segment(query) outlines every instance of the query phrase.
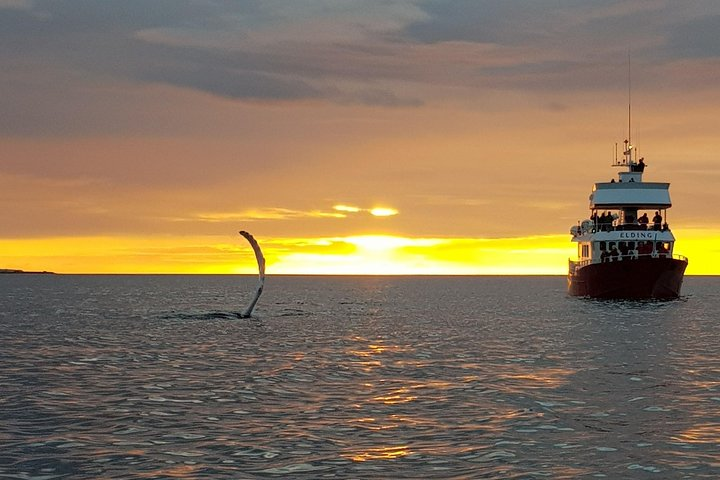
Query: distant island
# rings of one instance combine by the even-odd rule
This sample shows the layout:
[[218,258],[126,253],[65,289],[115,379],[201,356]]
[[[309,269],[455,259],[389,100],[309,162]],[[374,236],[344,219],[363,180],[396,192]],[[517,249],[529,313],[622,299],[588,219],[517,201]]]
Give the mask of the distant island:
[[16,269],[0,269],[0,274],[55,274],[55,272],[43,271],[27,271]]

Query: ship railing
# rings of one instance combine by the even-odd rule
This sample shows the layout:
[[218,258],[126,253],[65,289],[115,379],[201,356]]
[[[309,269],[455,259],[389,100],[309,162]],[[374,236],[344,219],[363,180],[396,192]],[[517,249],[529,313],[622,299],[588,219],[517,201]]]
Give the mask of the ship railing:
[[569,259],[569,270],[570,274],[573,274],[578,270],[583,267],[592,263],[593,263],[592,260],[580,260],[576,261],[571,259]]
[[597,263],[605,263],[623,261],[630,261],[642,258],[671,258],[688,263],[688,260],[686,256],[675,254],[671,254],[667,252],[656,252],[639,254],[636,250],[629,253],[624,255],[611,256],[604,259],[595,259],[575,260],[569,259],[569,270],[572,274],[579,269],[590,264]]
[[670,226],[666,223],[662,224],[654,224],[644,225],[632,223],[614,223],[610,224],[590,223],[585,229],[581,228],[577,233],[592,233],[618,231],[647,231],[664,232],[670,230]]
[[609,256],[604,259],[599,259],[596,261],[590,261],[590,263],[601,263],[605,262],[634,260],[644,258],[671,258],[687,262],[687,258],[681,255],[671,254],[668,252],[659,252],[655,251],[650,253],[638,253],[637,250],[632,250],[628,253],[623,255]]

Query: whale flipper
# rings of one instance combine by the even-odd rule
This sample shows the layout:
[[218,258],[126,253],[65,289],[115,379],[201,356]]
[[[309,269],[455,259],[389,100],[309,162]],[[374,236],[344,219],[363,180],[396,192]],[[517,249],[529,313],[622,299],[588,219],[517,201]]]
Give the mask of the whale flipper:
[[259,273],[259,283],[254,297],[245,310],[240,315],[239,313],[240,318],[250,318],[257,302],[262,293],[265,279],[265,259],[260,248],[260,247],[254,237],[246,231],[240,231],[239,234],[247,239],[254,251],[257,260]]

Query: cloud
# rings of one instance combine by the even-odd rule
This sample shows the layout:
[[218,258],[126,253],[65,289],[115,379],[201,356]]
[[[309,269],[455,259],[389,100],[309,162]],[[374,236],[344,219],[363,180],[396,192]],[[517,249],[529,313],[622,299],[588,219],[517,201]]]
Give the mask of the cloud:
[[0,9],[8,9],[25,10],[29,10],[32,8],[32,4],[31,0],[0,0]]
[[345,93],[338,96],[341,102],[353,103],[370,106],[391,107],[421,107],[425,102],[418,98],[398,95],[393,92],[388,90],[372,89],[363,89],[353,92]]
[[699,58],[720,57],[720,42],[718,42],[718,33],[720,30],[720,15],[710,15],[692,19],[683,24],[677,25],[668,37],[666,47],[677,57],[690,58]]
[[198,220],[206,222],[239,222],[263,220],[282,220],[308,218],[346,218],[349,214],[353,214],[365,212],[375,217],[381,217],[396,216],[399,212],[397,209],[385,207],[376,207],[367,209],[341,204],[332,206],[332,211],[316,210],[306,210],[308,211],[284,208],[266,208],[250,209],[239,212],[221,212],[201,213],[191,217],[174,218],[175,221],[193,221]]
[[517,47],[530,48],[538,54],[545,50],[550,54],[573,54],[577,58],[593,49],[597,52],[607,48],[628,47],[628,40],[641,40],[651,34],[657,35],[662,32],[659,28],[666,27],[693,15],[702,15],[710,5],[696,5],[692,7],[654,2],[626,2],[615,0],[595,0],[591,1],[557,0],[551,4],[529,0],[425,0],[417,4],[426,13],[425,17],[407,25],[403,31],[406,36],[422,43],[463,42],[490,44],[502,47]]
[[386,217],[398,215],[399,211],[393,208],[381,207],[377,207],[369,210],[369,212],[372,216],[379,217]]
[[358,207],[343,204],[333,205],[333,209],[337,211],[344,212],[356,213],[361,211],[362,209]]
[[503,2],[479,0],[431,0],[420,3],[421,8],[426,12],[427,17],[407,26],[405,30],[406,35],[420,42],[431,43],[457,41],[503,45],[512,45],[523,44],[529,39],[544,35],[551,22],[548,5],[541,2],[507,0]]
[[197,220],[208,222],[240,222],[262,220],[281,220],[303,218],[343,218],[347,215],[335,212],[327,212],[316,210],[308,211],[304,211],[282,208],[262,208],[236,212],[228,212],[206,213],[197,214],[194,218],[181,218],[175,219],[180,221]]
[[364,212],[368,213],[372,216],[377,217],[388,217],[398,215],[399,213],[398,209],[387,207],[383,207],[363,208],[341,204],[333,206],[333,209],[337,211],[351,213],[357,213]]
[[[376,33],[396,28],[406,13],[402,6],[375,2],[356,9],[352,3],[311,1],[288,5],[282,2],[224,2],[169,0],[109,2],[108,1],[37,1],[33,10],[0,9],[0,57],[6,65],[43,66],[46,83],[60,94],[74,86],[52,81],[71,69],[86,73],[79,81],[84,88],[112,77],[143,83],[154,82],[200,91],[231,99],[277,101],[322,99],[331,102],[390,107],[418,106],[422,101],[382,85],[364,86],[362,78],[374,74],[352,66],[356,56],[363,65],[374,55],[363,48]],[[355,85],[345,83],[348,79],[361,82]]]
[[140,73],[139,77],[149,81],[162,82],[182,87],[187,87],[228,98],[255,100],[290,100],[319,98],[323,95],[320,90],[301,80],[255,71],[238,70],[207,62],[188,65],[176,65],[161,67],[152,67]]
[[[427,0],[417,4],[427,13],[426,17],[406,26],[401,35],[415,42],[430,45],[444,45],[467,43],[484,45],[492,55],[479,59],[474,75],[475,84],[489,87],[530,91],[566,91],[571,90],[594,91],[617,87],[617,66],[622,65],[629,48],[636,62],[643,63],[645,84],[667,86],[668,80],[662,69],[667,62],[686,57],[716,57],[720,51],[715,34],[720,26],[720,4],[709,2],[682,3],[678,2],[621,2],[614,0],[583,2],[561,0],[548,7],[548,3],[519,0],[497,1],[487,0]],[[468,83],[474,78],[468,71],[465,78]]]
[[[719,53],[714,34],[720,24],[720,6],[713,2],[675,3],[559,0],[550,8],[546,3],[521,0],[496,1],[472,0],[333,1],[309,0],[290,2],[248,0],[229,2],[194,0],[126,0],[118,3],[92,0],[6,0],[0,4],[0,59],[3,63],[0,132],[11,134],[38,132],[116,131],[134,122],[115,113],[129,89],[155,83],[208,94],[221,98],[252,102],[319,102],[390,108],[416,108],[437,100],[437,86],[466,88],[481,96],[485,88],[536,91],[594,90],[612,88],[619,77],[615,71],[629,45],[641,56],[661,63],[683,56],[714,59]],[[649,71],[647,81],[659,82],[668,77]],[[106,102],[104,115],[92,108]],[[73,110],[72,120],[62,116]],[[107,95],[109,84],[116,90]]]

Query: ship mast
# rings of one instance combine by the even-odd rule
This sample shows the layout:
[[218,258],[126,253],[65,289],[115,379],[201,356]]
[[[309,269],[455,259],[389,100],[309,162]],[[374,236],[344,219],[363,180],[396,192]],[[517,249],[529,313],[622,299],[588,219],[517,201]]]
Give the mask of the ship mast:
[[631,70],[630,53],[628,49],[628,141],[631,145]]
[[623,158],[619,162],[616,155],[614,166],[626,168],[627,171],[619,173],[619,182],[642,182],[642,176],[645,166],[644,162],[642,158],[638,159],[637,151],[633,156],[634,147],[631,141],[632,137],[632,101],[631,64],[630,53],[628,50],[627,79],[627,99],[628,103],[627,112],[627,136],[624,142]]
[[627,138],[624,143],[625,148],[624,151],[624,160],[622,165],[628,167],[629,171],[632,171],[632,166],[634,165],[632,153],[633,147],[631,140],[631,120],[632,122],[631,109],[632,101],[631,94],[631,69],[630,52],[628,49],[628,63],[627,67],[628,83],[628,133]]

